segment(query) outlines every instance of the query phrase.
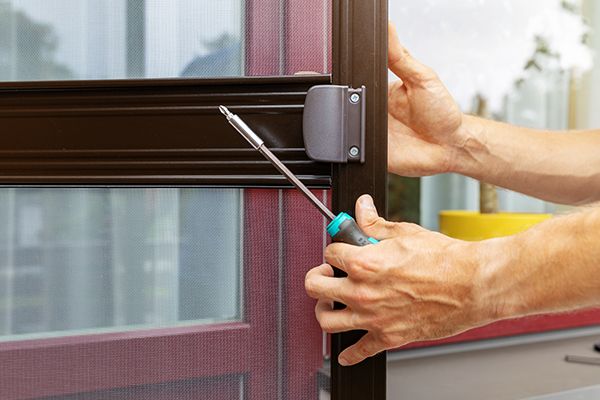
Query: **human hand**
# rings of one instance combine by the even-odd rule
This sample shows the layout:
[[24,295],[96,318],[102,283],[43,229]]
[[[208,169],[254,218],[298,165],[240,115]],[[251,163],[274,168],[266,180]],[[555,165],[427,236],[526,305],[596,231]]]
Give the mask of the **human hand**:
[[389,100],[388,113],[389,117],[388,130],[389,134],[388,157],[388,170],[399,175],[417,177],[453,171],[458,160],[463,146],[467,140],[467,135],[461,128],[463,121],[463,115],[457,104],[433,70],[414,59],[406,49],[400,44],[395,27],[389,24],[389,67],[401,80],[390,85],[388,95]]
[[[381,240],[379,244],[360,247],[337,243],[328,246],[325,253],[326,263],[308,272],[305,283],[307,293],[318,301],[316,308],[316,316],[323,330],[331,334],[352,330],[368,330],[367,334],[357,343],[339,355],[340,365],[353,365],[384,350],[400,347],[411,342],[437,339],[450,336],[495,319],[490,307],[484,303],[479,267],[477,244],[455,240],[438,233],[430,232],[414,224],[388,222],[379,216],[370,196],[366,195],[357,200],[356,210],[357,222],[366,234]],[[349,274],[347,278],[334,278],[332,264]],[[333,310],[331,304],[335,301],[345,304],[346,308],[342,310]]]

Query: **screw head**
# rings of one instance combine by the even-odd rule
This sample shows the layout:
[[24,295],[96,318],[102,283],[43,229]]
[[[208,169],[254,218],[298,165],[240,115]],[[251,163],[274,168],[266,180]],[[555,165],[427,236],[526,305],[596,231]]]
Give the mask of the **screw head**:
[[355,93],[350,96],[350,101],[354,104],[358,103],[360,100],[360,95],[356,93]]
[[349,151],[350,156],[355,157],[357,157],[360,153],[360,149],[358,147],[354,146],[350,148]]

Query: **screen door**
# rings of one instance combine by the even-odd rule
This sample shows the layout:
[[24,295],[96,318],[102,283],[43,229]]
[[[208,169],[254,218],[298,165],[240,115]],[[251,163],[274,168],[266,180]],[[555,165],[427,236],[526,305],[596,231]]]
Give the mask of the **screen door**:
[[[216,109],[220,103],[228,106],[259,132],[269,147],[324,201],[337,211],[349,210],[357,195],[369,191],[385,203],[385,120],[385,91],[380,87],[385,76],[385,5],[381,1],[263,0],[0,0],[0,124],[3,134],[0,146],[0,399],[215,399],[271,399],[380,398],[385,389],[385,364],[381,357],[341,371],[334,355],[357,338],[358,333],[324,337],[314,317],[314,302],[303,293],[305,272],[323,261],[325,219],[234,131]],[[304,150],[301,125],[305,94],[311,86],[331,83],[372,87],[369,110],[367,162],[363,165],[339,166],[309,160]],[[359,55],[365,51],[375,57],[365,65]],[[346,185],[350,179],[358,179],[366,184]],[[375,36],[384,41],[375,48]],[[347,397],[341,387],[356,394]]]

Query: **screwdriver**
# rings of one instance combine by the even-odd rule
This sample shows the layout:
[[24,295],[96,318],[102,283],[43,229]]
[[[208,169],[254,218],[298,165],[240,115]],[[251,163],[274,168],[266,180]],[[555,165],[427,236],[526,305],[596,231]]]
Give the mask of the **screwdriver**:
[[226,117],[228,122],[247,140],[254,149],[258,151],[309,200],[330,222],[327,228],[327,232],[334,242],[339,242],[359,246],[364,246],[379,243],[379,241],[364,234],[354,219],[348,213],[342,212],[337,216],[330,210],[295,176],[265,145],[262,139],[238,116],[230,112],[226,107],[221,105],[219,108],[222,114]]

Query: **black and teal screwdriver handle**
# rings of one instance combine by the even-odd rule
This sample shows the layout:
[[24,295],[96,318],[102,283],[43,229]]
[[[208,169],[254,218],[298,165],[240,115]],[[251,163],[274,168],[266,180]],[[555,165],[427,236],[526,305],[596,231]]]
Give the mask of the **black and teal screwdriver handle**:
[[327,226],[327,231],[333,241],[358,246],[365,246],[379,243],[379,241],[364,234],[354,219],[349,214],[342,212]]

